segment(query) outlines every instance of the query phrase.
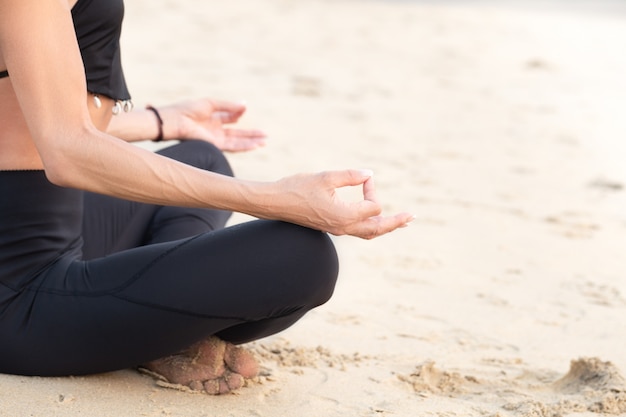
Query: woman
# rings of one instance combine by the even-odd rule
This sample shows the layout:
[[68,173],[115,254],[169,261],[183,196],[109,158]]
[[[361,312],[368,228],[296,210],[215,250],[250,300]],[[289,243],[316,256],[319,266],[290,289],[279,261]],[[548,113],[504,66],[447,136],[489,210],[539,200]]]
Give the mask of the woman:
[[[413,217],[406,213],[382,218],[370,171],[352,170],[297,175],[265,183],[235,179],[220,151],[206,141],[186,141],[157,155],[122,140],[204,137],[225,148],[253,148],[263,143],[262,132],[223,130],[221,122],[235,122],[246,109],[238,105],[206,100],[124,114],[131,107],[119,59],[119,37],[123,13],[123,0],[0,0],[0,173],[0,372],[41,376],[95,373],[141,365],[168,381],[212,394],[225,393],[238,388],[258,370],[253,357],[237,345],[282,331],[331,296],[337,273],[337,257],[327,233],[372,238],[406,225]],[[336,187],[363,186],[364,201],[346,204],[335,196]],[[229,212],[236,211],[264,219],[223,229]]]

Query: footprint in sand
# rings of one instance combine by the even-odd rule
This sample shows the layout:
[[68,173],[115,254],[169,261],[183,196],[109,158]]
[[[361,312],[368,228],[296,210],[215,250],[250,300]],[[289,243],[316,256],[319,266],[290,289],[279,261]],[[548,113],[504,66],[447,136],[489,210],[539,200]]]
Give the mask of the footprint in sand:
[[557,391],[567,394],[574,394],[592,391],[604,393],[626,393],[626,381],[617,368],[610,362],[604,362],[597,358],[581,358],[571,362],[570,368],[567,374],[553,384],[553,388]]
[[467,376],[457,372],[444,371],[436,368],[434,362],[428,361],[418,365],[410,375],[397,375],[400,380],[410,385],[417,395],[426,397],[432,395],[461,398],[482,405],[485,410],[495,407],[501,409],[492,415],[498,416],[533,417],[563,416],[571,413],[584,412],[601,413],[605,415],[624,415],[626,411],[626,380],[612,363],[595,358],[581,358],[572,361],[568,372],[562,378],[546,380],[545,371],[520,369],[519,365],[524,365],[523,361],[517,360],[510,364],[516,369],[515,376],[503,371],[499,375],[476,372],[481,377]]
[[400,380],[411,385],[414,391],[419,394],[424,396],[430,393],[441,395],[447,395],[466,392],[468,385],[478,385],[477,379],[471,376],[464,376],[458,373],[442,371],[435,367],[435,362],[431,361],[427,361],[418,365],[410,375],[397,375]]
[[503,408],[523,417],[538,416],[559,416],[574,413],[586,412],[601,413],[605,415],[623,415],[626,411],[626,381],[621,375],[618,369],[610,362],[606,362],[596,358],[581,358],[571,361],[570,369],[567,374],[550,385],[542,392],[538,390],[529,392],[535,399],[505,404]]

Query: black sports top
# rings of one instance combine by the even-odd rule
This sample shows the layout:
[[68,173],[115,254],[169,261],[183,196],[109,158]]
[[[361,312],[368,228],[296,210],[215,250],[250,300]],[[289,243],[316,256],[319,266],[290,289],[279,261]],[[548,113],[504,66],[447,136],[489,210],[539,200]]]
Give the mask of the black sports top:
[[[123,0],[78,0],[72,9],[73,22],[85,70],[88,91],[118,100],[126,100],[130,99],[121,64],[120,47],[119,43],[124,12],[124,5]],[[9,72],[0,70],[0,78],[7,77]]]

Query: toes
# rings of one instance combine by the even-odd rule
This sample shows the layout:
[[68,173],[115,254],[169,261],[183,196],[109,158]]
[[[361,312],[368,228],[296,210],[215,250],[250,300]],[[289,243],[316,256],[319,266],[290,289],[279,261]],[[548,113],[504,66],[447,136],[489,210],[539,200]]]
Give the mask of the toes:
[[259,373],[259,367],[258,363],[251,352],[228,343],[224,356],[224,361],[228,367],[235,373],[239,374],[244,378],[253,378]]
[[219,394],[222,395],[229,393],[231,390],[228,385],[226,381],[222,378],[220,378],[219,381]]
[[235,373],[226,373],[223,378],[227,385],[230,391],[236,390],[244,386],[245,381],[243,376],[239,374]]
[[[197,382],[201,387],[199,390],[203,390],[210,395],[220,395],[227,394],[244,386],[245,380],[241,375],[234,373],[227,372],[224,376],[216,379],[208,380],[203,383]],[[190,385],[190,389],[198,390],[195,388]]]
[[203,383],[203,387],[206,393],[210,395],[219,395],[220,393],[220,384],[219,380],[215,379],[211,379],[213,380],[208,380]]
[[196,391],[200,392],[206,390],[206,388],[204,384],[200,381],[191,381],[188,385],[188,386],[192,391]]

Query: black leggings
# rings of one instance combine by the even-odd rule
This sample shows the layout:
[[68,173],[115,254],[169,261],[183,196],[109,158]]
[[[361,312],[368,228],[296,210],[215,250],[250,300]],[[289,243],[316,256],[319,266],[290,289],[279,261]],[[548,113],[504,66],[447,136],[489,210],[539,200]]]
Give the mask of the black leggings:
[[[229,213],[210,210],[193,210],[145,205],[89,194],[84,195],[84,216],[75,206],[82,204],[83,192],[50,185],[41,171],[0,172],[0,255],[0,372],[42,376],[88,374],[131,367],[174,353],[210,335],[238,344],[274,334],[290,326],[311,309],[327,301],[333,292],[338,270],[337,257],[331,241],[326,234],[291,224],[274,221],[255,221],[222,229]],[[231,172],[220,152],[209,144],[194,141],[182,143],[162,153],[203,168]],[[85,259],[82,253],[84,237]]]

